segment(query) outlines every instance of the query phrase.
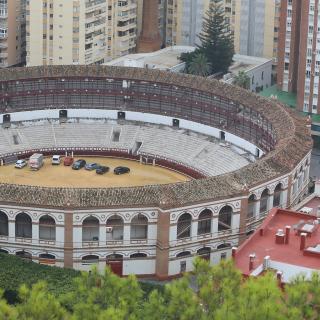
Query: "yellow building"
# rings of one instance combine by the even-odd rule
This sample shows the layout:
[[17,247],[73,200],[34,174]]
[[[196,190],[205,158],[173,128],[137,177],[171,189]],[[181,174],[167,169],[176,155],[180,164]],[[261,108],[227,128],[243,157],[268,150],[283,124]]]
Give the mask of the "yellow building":
[[37,65],[68,64],[100,64],[120,56],[125,55],[134,51],[136,43],[137,17],[137,9],[136,0],[76,0],[72,1],[58,0],[29,0],[27,6],[27,66]]
[[235,3],[235,24],[234,28],[235,48],[236,53],[246,55],[262,57],[272,59],[276,62],[278,42],[278,34],[280,14],[280,0],[237,0]]
[[22,64],[25,57],[24,53],[25,49],[25,43],[23,40],[25,36],[25,14],[25,0],[0,0],[0,67],[7,67]]

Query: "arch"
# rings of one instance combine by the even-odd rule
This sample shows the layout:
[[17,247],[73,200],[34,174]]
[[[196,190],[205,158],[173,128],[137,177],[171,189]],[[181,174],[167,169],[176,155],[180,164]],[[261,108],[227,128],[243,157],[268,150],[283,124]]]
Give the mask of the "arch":
[[5,212],[1,211],[0,212],[0,236],[8,236],[8,217]]
[[133,253],[135,254],[131,254],[130,257],[131,259],[142,258],[146,258],[147,256],[147,254],[143,253]]
[[179,253],[175,256],[178,258],[182,257],[186,257],[191,256],[191,252],[189,251],[184,251]]
[[267,189],[264,189],[261,195],[260,200],[260,211],[259,209],[260,214],[262,214],[268,211],[268,203],[269,193],[269,189],[265,188]]
[[115,215],[113,215],[109,217],[106,223],[107,229],[107,238],[106,236],[107,241],[121,241],[123,240],[124,228],[124,222],[121,216]]
[[56,239],[56,225],[55,221],[52,217],[48,215],[43,215],[39,220],[39,239],[42,240],[48,240],[55,241]]
[[191,235],[191,229],[192,217],[188,212],[184,213],[179,217],[177,224],[177,239],[181,239],[190,237]]
[[217,250],[224,249],[230,249],[232,247],[230,243],[223,243],[217,246]]
[[255,214],[256,202],[257,198],[255,194],[251,194],[248,199],[248,208],[247,219],[249,219],[255,216]]
[[197,250],[197,255],[198,255],[202,258],[206,260],[210,260],[210,258],[211,248],[209,247],[204,247]]
[[198,220],[198,235],[211,233],[211,227],[212,215],[212,211],[209,209],[203,209],[199,215]]
[[17,251],[15,254],[15,255],[24,259],[31,260],[32,260],[32,254],[23,250],[24,251]]
[[15,235],[16,237],[25,238],[32,238],[32,221],[29,215],[23,212],[22,212],[18,214],[15,219]]
[[94,264],[99,262],[99,256],[95,255],[86,255],[81,258],[82,265],[83,264]]
[[273,203],[273,207],[279,207],[281,204],[281,196],[282,190],[283,186],[282,188],[282,183],[278,183],[275,188],[274,191]]
[[7,250],[3,249],[0,248],[0,253],[8,254],[9,252]]
[[133,217],[132,221],[131,219],[130,234],[130,238],[133,240],[142,240],[147,239],[148,235],[148,220],[146,216],[140,213]]
[[96,217],[92,216],[88,216],[90,217],[85,218],[82,223],[82,240],[83,242],[90,241],[98,241],[99,239],[99,221]]
[[56,258],[54,255],[46,253],[41,253],[43,254],[39,254],[39,258],[44,259],[55,260]]
[[229,205],[225,205],[219,212],[218,223],[218,231],[231,230],[232,220],[232,214],[233,212],[232,207],[229,206]]

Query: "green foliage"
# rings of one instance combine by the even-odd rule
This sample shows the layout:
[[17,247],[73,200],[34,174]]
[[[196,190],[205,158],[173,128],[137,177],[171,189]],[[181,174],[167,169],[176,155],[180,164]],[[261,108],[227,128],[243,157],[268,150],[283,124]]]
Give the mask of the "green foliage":
[[211,68],[210,64],[209,63],[205,54],[201,52],[197,52],[193,57],[190,63],[188,68],[188,72],[194,75],[202,76],[206,76],[210,74]]
[[[302,276],[296,278],[291,284],[287,285],[285,293],[279,288],[274,273],[269,273],[257,278],[244,279],[231,260],[224,260],[219,265],[211,266],[204,260],[199,258],[194,261],[194,272],[154,290],[151,284],[143,285],[147,289],[148,293],[143,292],[140,284],[134,276],[120,278],[115,275],[107,267],[103,274],[99,273],[95,267],[90,273],[84,272],[74,279],[71,290],[67,290],[62,294],[53,293],[47,284],[42,281],[32,285],[21,285],[19,291],[19,302],[14,306],[9,305],[2,297],[0,290],[0,319],[9,320],[116,320],[192,320],[196,319],[203,320],[296,320],[300,319],[313,320],[320,318],[320,275],[315,273],[309,282]],[[25,267],[34,270],[34,265],[24,262]],[[48,268],[47,275],[51,269],[55,273],[54,268]],[[18,262],[17,258],[13,259]]]
[[212,73],[222,72],[226,73],[230,65],[231,65],[234,52],[234,46],[233,37],[230,31],[230,24],[226,22],[224,11],[223,0],[213,0],[210,4],[209,8],[204,19],[203,28],[201,33],[199,36],[201,42],[201,46],[199,48],[205,55],[212,68]]
[[80,272],[74,270],[42,265],[13,256],[8,254],[0,253],[0,285],[3,290],[11,292],[17,292],[21,285],[24,284],[29,287],[41,280],[46,281],[49,292],[56,296],[57,296],[65,292],[71,291],[75,289],[74,282],[73,283],[74,278],[80,275]]
[[250,77],[243,71],[239,71],[237,75],[235,75],[233,80],[233,84],[243,88],[245,89],[249,89],[250,87]]

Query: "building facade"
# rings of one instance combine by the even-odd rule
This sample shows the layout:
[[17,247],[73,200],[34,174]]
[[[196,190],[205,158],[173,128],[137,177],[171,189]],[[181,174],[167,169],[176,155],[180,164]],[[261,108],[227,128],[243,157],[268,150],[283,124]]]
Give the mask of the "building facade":
[[319,91],[320,45],[320,2],[317,0],[302,1],[298,0],[282,0],[281,6],[280,43],[279,49],[278,88],[284,91],[297,93],[297,108],[301,111],[312,113],[320,113]]
[[43,0],[29,0],[27,6],[27,65],[32,66],[36,65],[83,64],[100,64],[120,56],[133,52],[136,45],[136,34],[137,6],[135,0],[122,1],[108,0],[87,0],[69,1],[57,0],[53,1]]
[[25,34],[25,8],[26,0],[1,0],[0,3],[0,67],[7,67],[24,64],[25,58],[25,40],[24,42]]

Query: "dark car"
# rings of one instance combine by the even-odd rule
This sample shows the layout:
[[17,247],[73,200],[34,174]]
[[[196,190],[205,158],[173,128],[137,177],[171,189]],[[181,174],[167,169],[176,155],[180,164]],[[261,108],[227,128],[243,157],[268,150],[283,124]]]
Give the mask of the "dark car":
[[100,166],[100,167],[96,169],[96,173],[101,175],[107,173],[109,171],[109,167],[105,166]]
[[72,169],[77,170],[81,169],[81,168],[85,167],[86,163],[86,161],[82,159],[78,159],[80,160],[75,161],[72,166]]
[[98,163],[89,163],[85,165],[85,169],[90,171],[98,169],[100,166]]
[[120,167],[116,167],[114,170],[114,174],[118,175],[128,173],[130,172],[130,169],[128,167],[118,166]]

